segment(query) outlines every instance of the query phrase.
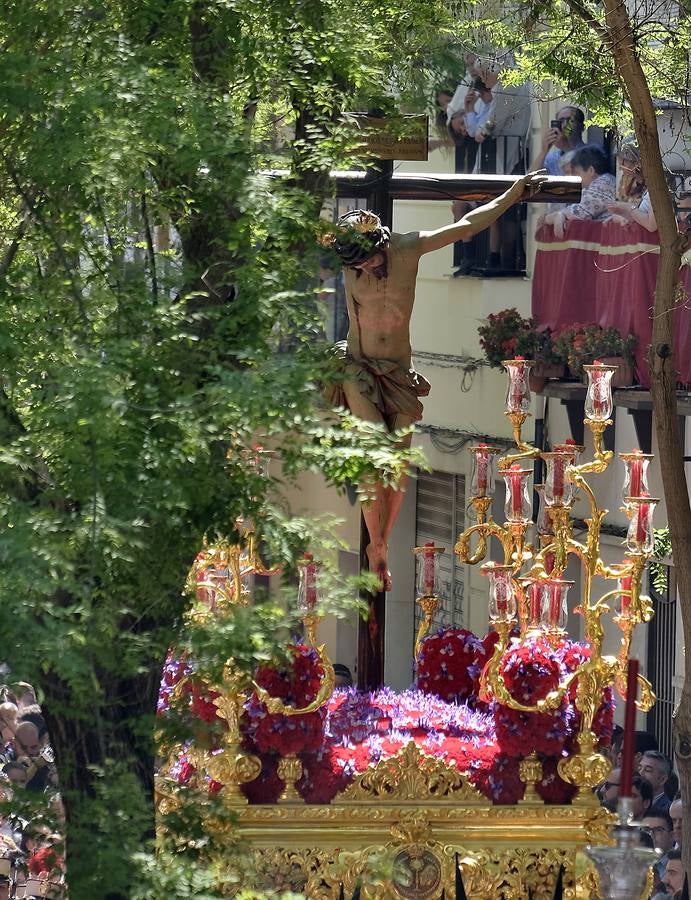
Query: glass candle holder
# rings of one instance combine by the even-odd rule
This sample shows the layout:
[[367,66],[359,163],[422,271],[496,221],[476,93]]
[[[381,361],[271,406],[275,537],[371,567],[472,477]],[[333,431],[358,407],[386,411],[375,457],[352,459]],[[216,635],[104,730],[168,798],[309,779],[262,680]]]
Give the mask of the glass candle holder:
[[528,628],[531,630],[539,630],[541,626],[541,585],[539,581],[531,579],[526,579],[521,582],[526,594],[528,610]]
[[578,445],[571,437],[562,443],[556,445],[553,449],[556,452],[567,452],[573,455],[571,465],[578,465],[581,457],[585,449],[584,445]]
[[471,498],[491,496],[494,489],[494,456],[501,451],[497,448],[481,443],[468,448],[472,458],[472,466],[470,492]]
[[631,511],[631,517],[626,539],[627,548],[630,552],[648,554],[652,553],[654,546],[654,533],[652,521],[655,509],[660,498],[652,498],[644,496],[626,498],[626,502]]
[[495,562],[488,562],[481,567],[481,573],[489,579],[489,598],[488,607],[490,621],[509,623],[515,620],[517,609],[517,604],[512,582],[513,566],[500,564]]
[[649,491],[647,476],[649,464],[654,456],[650,454],[644,454],[637,448],[628,453],[620,453],[619,457],[624,463],[625,471],[622,494],[624,504],[628,508],[628,497],[638,497],[647,495]]
[[509,377],[506,399],[506,413],[525,413],[529,411],[531,402],[531,395],[529,383],[529,372],[534,362],[521,357],[517,357],[511,360],[504,360],[503,364],[507,370]]
[[422,547],[418,547],[414,549],[417,559],[417,577],[416,582],[418,597],[438,597],[440,593],[439,562],[439,556],[445,551],[445,547],[437,547],[433,541],[427,543]]
[[569,450],[565,451],[557,451],[540,453],[546,464],[546,475],[544,489],[545,504],[549,507],[558,506],[569,506],[573,498],[573,488],[567,473],[567,467],[573,464],[574,458],[574,452]]
[[528,480],[533,471],[529,469],[522,469],[519,464],[515,463],[507,470],[502,473],[506,488],[505,515],[508,522],[515,523],[528,522],[531,517],[531,500],[528,488]]
[[544,485],[540,484],[534,484],[534,490],[538,495],[539,501],[537,517],[535,525],[537,534],[541,536],[553,536],[554,532],[554,528],[552,520],[550,508],[545,502],[544,493]]
[[549,578],[541,583],[541,625],[547,630],[565,630],[568,617],[568,591],[575,582],[557,578]]
[[304,615],[311,613],[321,598],[321,593],[318,576],[318,563],[314,561],[312,553],[306,552],[303,557],[297,564],[299,572],[299,580],[297,604],[298,612]]
[[582,366],[587,376],[587,391],[585,401],[585,415],[589,420],[604,422],[610,418],[613,410],[612,391],[611,383],[613,374],[617,370],[617,366],[607,366],[596,360],[593,364]]

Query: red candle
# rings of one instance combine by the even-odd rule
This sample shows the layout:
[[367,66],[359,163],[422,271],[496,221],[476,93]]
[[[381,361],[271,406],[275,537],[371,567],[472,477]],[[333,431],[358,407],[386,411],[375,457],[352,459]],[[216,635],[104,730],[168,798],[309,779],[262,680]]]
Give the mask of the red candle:
[[[620,588],[622,591],[631,591],[632,581],[632,575],[625,575],[620,580]],[[631,595],[622,593],[621,598],[621,609],[622,613],[628,612],[631,602]]]
[[497,605],[497,609],[498,613],[506,614],[508,607],[508,586],[503,576],[497,576],[495,584],[495,594]]
[[[632,459],[630,463],[630,476],[629,495],[633,497],[637,497],[641,495],[643,467],[643,458]],[[631,452],[635,454],[640,454],[640,450],[635,449]]]
[[555,629],[558,625],[560,609],[561,593],[559,584],[552,584],[550,587],[550,625]]
[[313,560],[312,553],[305,553],[304,557],[308,562],[305,568],[305,602],[307,607],[311,609],[316,605],[317,597],[316,571],[317,567]]
[[[646,503],[641,503],[637,505],[636,516],[636,542],[642,546],[646,543],[648,536],[648,524],[650,513],[650,504]],[[645,493],[639,496],[649,496]]]
[[[425,550],[423,557],[423,579],[425,596],[430,596],[434,595],[435,555],[434,550]],[[434,548],[434,542],[426,542],[425,548]]]
[[[478,494],[483,497],[486,493],[488,484],[488,456],[484,449],[480,449],[476,452],[477,488]],[[488,445],[480,443],[478,448],[486,448]]]
[[[522,410],[523,403],[525,396],[525,389],[524,366],[514,366],[509,369],[510,381],[510,396],[509,411],[518,412]],[[522,356],[516,356],[514,360],[522,362],[526,359]]]
[[628,662],[625,719],[622,754],[622,760],[620,770],[620,783],[619,798],[627,798],[632,796],[633,763],[635,748],[635,735],[636,701],[638,685],[638,661],[630,658]]
[[519,518],[522,514],[522,492],[520,464],[513,464],[510,468],[510,490],[512,515]]
[[552,494],[555,499],[562,499],[564,494],[564,474],[565,460],[558,457],[553,457],[553,475]]

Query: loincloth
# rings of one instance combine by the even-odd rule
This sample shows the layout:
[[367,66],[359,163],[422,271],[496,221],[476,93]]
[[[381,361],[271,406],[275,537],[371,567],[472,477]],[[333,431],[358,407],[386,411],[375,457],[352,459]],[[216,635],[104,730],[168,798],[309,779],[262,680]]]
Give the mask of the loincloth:
[[418,398],[429,395],[431,384],[422,376],[412,369],[406,369],[391,360],[384,360],[367,358],[355,359],[348,353],[346,341],[342,341],[333,346],[334,371],[339,380],[326,386],[324,392],[327,401],[334,407],[348,407],[343,386],[344,381],[355,382],[360,394],[370,401],[381,413],[385,420],[390,421],[400,414],[408,417],[413,421],[421,420],[423,413],[423,406]]

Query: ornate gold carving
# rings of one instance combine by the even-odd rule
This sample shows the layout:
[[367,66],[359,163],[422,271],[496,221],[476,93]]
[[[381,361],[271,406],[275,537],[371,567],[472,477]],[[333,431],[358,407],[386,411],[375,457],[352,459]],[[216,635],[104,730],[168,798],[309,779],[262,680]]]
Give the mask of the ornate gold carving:
[[485,802],[479,793],[474,790],[454,765],[450,765],[437,758],[424,755],[412,740],[395,756],[383,760],[360,775],[339,798],[343,801],[371,801],[375,798],[393,800],[398,802],[447,797],[452,795],[460,801],[464,800]]
[[279,802],[283,803],[290,802],[304,802],[296,788],[296,782],[301,778],[303,771],[303,767],[301,762],[295,754],[292,754],[279,760],[277,769],[279,778],[284,782],[284,788],[281,794]]
[[521,803],[541,803],[542,801],[535,789],[535,784],[542,779],[543,771],[542,765],[535,752],[527,758],[521,761],[519,765],[519,776],[521,781],[526,785],[526,789],[524,797]]
[[318,693],[314,700],[305,707],[293,707],[286,704],[279,698],[274,697],[253,681],[252,685],[259,700],[264,703],[269,713],[290,716],[309,714],[316,711],[326,704],[332,695],[335,685],[335,675],[333,667],[322,645],[317,650],[324,671]]
[[422,641],[428,633],[433,621],[433,618],[439,603],[439,598],[432,596],[426,597],[418,597],[416,602],[419,604],[423,612],[423,618],[419,626],[415,640],[414,651],[415,660],[419,655]]
[[414,812],[406,812],[402,814],[399,821],[391,826],[390,831],[392,838],[396,841],[402,843],[419,843],[428,839],[430,835],[431,831],[430,823],[423,811],[416,811]]
[[[580,754],[560,760],[557,767],[559,775],[565,780],[575,785],[584,786],[591,789],[603,781],[611,769],[611,764],[599,753]],[[597,804],[597,800],[590,790],[579,792],[579,802],[592,803]]]
[[424,900],[439,896],[442,886],[443,872],[440,860],[431,850],[420,844],[416,844],[400,851],[393,860],[392,887],[396,894],[403,900]]

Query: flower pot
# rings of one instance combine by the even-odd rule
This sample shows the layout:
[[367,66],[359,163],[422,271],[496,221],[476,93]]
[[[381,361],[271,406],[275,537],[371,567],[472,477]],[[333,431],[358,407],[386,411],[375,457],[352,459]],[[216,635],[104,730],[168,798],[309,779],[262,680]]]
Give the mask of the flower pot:
[[560,379],[564,377],[565,365],[542,363],[538,362],[532,367],[531,374],[545,379],[552,378],[556,378]]
[[613,366],[618,366],[617,371],[613,374],[611,383],[613,388],[617,388],[630,386],[635,383],[633,368],[632,364],[627,361],[622,357],[604,357],[600,360],[604,365]]
[[542,392],[547,382],[547,377],[535,374],[530,370],[528,378],[531,393],[538,394]]

